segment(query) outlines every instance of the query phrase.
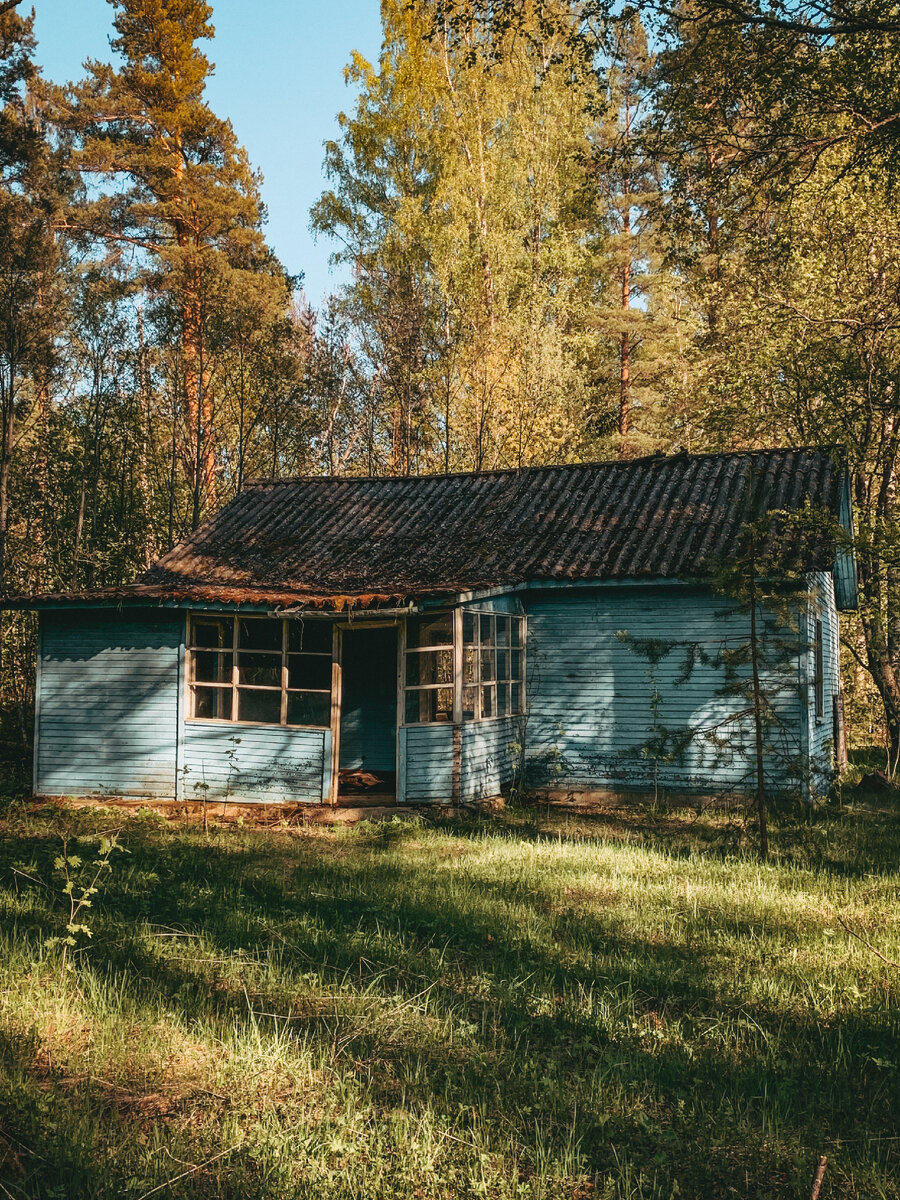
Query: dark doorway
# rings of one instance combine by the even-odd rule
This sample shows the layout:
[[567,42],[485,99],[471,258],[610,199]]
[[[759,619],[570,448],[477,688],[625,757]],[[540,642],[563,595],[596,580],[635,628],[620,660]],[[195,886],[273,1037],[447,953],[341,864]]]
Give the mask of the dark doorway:
[[339,798],[357,801],[366,798],[379,802],[396,798],[397,670],[398,636],[395,626],[371,629],[345,629],[342,633],[341,667],[342,671],[339,766]]

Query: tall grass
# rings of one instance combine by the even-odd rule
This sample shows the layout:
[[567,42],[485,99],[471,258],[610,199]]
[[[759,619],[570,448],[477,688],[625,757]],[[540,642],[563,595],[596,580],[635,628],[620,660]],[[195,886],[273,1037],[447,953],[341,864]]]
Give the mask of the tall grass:
[[774,861],[761,866],[721,820],[674,816],[571,818],[520,813],[466,824],[361,826],[349,831],[198,829],[132,817],[121,832],[130,853],[115,864],[92,912],[93,936],[64,976],[45,941],[59,932],[62,910],[52,867],[63,832],[85,836],[111,824],[108,813],[8,810],[0,850],[0,1185],[13,1197],[447,1197],[536,1198],[806,1197],[817,1156],[830,1158],[822,1197],[899,1197],[900,971],[876,956],[900,962],[900,822],[889,813],[845,812],[773,829]]

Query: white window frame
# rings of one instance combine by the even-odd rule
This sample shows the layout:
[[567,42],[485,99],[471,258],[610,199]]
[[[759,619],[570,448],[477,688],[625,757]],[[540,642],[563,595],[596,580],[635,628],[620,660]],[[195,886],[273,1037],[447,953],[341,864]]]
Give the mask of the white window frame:
[[[452,722],[458,725],[525,715],[527,665],[526,661],[527,623],[525,615],[499,612],[489,609],[457,608],[418,615],[426,617],[450,617],[453,642],[434,646],[409,648],[405,638],[401,672],[402,687],[400,723],[407,727],[450,724],[450,721],[421,721],[411,722],[406,719],[406,702],[408,693],[453,688]],[[407,656],[425,651],[452,651],[454,668],[452,682],[407,685]],[[518,678],[512,679],[509,665],[503,682],[497,679],[497,652],[496,630],[498,618],[508,620],[510,633],[505,648],[507,656],[517,652],[521,658]],[[490,652],[493,664],[493,678],[482,679],[483,651]],[[506,688],[508,710],[501,715],[496,712],[498,691],[501,684]],[[474,692],[473,716],[464,716],[463,693],[471,688]],[[473,642],[464,642],[464,621],[470,615],[475,625],[476,636]],[[494,698],[494,712],[484,714],[484,688],[490,688]],[[467,650],[473,651],[474,679],[465,680]],[[491,638],[485,645],[481,642],[482,617],[490,620]],[[520,644],[512,646],[512,622],[518,622]],[[514,711],[510,702],[513,686],[519,687],[519,703]]]

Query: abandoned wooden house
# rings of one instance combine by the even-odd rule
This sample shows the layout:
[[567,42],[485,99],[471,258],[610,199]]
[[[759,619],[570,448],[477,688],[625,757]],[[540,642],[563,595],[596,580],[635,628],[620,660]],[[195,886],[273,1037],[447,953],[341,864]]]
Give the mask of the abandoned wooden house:
[[[718,574],[746,544],[747,518],[806,509],[826,513],[850,530],[848,476],[828,452],[775,450],[728,455],[678,455],[609,463],[405,478],[307,478],[256,482],[130,585],[20,599],[16,605],[41,612],[33,788],[39,796],[105,796],[337,804],[359,796],[360,778],[398,803],[451,803],[495,797],[512,785],[560,795],[642,793],[719,794],[753,787],[755,728],[747,698],[749,611],[742,599],[713,588]],[[809,586],[793,600],[795,619],[760,617],[767,710],[766,769],[777,788],[788,778],[786,761],[808,788],[831,776],[838,689],[838,610],[855,606],[854,559],[831,538],[803,532],[783,519],[768,534],[798,565]]]

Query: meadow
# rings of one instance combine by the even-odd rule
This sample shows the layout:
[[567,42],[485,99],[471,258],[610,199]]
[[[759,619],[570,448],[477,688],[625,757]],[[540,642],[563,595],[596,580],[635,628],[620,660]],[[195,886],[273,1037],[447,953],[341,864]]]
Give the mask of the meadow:
[[[882,800],[774,819],[772,860],[763,866],[734,817],[650,812],[578,816],[531,809],[457,822],[364,824],[348,829],[178,825],[153,815],[8,804],[0,824],[0,1195],[18,1200],[143,1200],[147,1197],[561,1200],[670,1200],[674,1197],[806,1198],[819,1155],[829,1157],[821,1199],[900,1197],[900,816]],[[112,830],[125,849],[111,853],[64,969],[60,944],[69,904],[59,863],[63,841],[88,864]]]

